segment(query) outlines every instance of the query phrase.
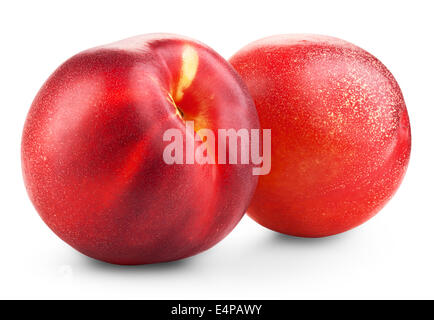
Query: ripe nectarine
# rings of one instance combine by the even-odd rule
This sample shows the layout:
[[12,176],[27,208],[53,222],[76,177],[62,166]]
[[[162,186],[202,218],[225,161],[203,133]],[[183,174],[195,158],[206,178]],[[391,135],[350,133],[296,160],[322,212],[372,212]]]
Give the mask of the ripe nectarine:
[[[228,62],[207,46],[187,38],[163,34],[136,37],[85,51],[69,59],[54,72],[38,93],[32,105],[25,124],[22,141],[22,168],[28,194],[43,220],[57,235],[77,250],[91,257],[116,264],[142,264],[169,261],[187,257],[208,249],[226,236],[241,219],[250,201],[257,183],[257,176],[252,175],[252,164],[183,164],[169,165],[162,160],[166,143],[163,139],[164,132],[177,127],[183,132],[185,121],[193,121],[197,129],[206,128],[215,132],[219,129],[259,129],[259,124],[256,110],[244,84]],[[195,148],[206,142],[198,141]]]
[[310,35],[283,35],[266,38],[249,44],[233,56],[230,61],[246,83],[256,105],[262,128],[272,129],[272,159],[271,174],[260,176],[257,189],[248,211],[250,216],[265,227],[285,234],[307,237],[318,237],[336,234],[356,227],[376,214],[394,194],[403,178],[408,164],[411,144],[409,119],[401,90],[392,75],[384,65],[372,55],[351,43],[331,37]]

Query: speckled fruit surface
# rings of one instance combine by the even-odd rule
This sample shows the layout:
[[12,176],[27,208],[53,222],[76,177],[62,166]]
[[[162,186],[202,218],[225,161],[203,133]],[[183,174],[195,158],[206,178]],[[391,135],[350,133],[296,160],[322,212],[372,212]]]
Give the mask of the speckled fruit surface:
[[[22,140],[22,168],[27,191],[35,207],[46,224],[61,238],[73,247],[91,257],[115,264],[142,264],[169,261],[187,257],[208,249],[226,236],[240,220],[249,204],[257,183],[257,177],[252,175],[252,165],[166,164],[163,160],[163,152],[168,143],[162,141],[165,130],[174,128],[185,132],[185,120],[195,121],[195,129],[207,128],[215,132],[219,129],[260,128],[256,111],[244,84],[230,65],[209,47],[188,38],[163,34],[155,34],[136,37],[85,51],[69,59],[53,73],[38,93],[31,107],[25,125]],[[199,148],[203,141],[197,141],[194,148]]]
[[411,146],[410,125],[405,103],[400,88],[392,75],[381,62],[369,53],[350,43],[333,37],[310,35],[283,35],[266,38],[249,44],[233,56],[230,61],[247,85],[256,105],[262,128],[272,128],[272,165],[270,174],[259,178],[258,187],[248,211],[249,215],[263,226],[285,234],[306,237],[320,237],[336,234],[356,227],[376,214],[394,194],[402,180],[408,164]]

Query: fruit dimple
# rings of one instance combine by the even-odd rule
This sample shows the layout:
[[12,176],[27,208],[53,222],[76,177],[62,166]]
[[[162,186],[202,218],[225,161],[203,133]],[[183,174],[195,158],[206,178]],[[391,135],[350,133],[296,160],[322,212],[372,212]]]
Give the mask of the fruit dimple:
[[184,113],[176,104],[171,94],[169,93],[167,93],[167,100],[173,105],[175,109],[175,113],[177,117],[184,121]]

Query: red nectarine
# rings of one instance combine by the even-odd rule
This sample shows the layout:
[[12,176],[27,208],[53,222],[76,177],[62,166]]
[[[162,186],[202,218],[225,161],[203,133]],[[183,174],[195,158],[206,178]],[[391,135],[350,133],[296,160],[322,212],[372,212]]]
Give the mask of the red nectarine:
[[[123,264],[140,264],[170,261],[190,256],[209,248],[226,236],[241,219],[250,201],[257,183],[257,177],[252,174],[252,164],[183,164],[169,165],[162,160],[166,144],[163,140],[164,131],[175,128],[183,130],[186,121],[194,121],[195,129],[207,128],[215,132],[219,129],[259,129],[257,113],[245,86],[228,62],[207,46],[189,39],[171,35],[158,34],[136,37],[85,51],[73,57],[60,66],[42,87],[32,105],[25,124],[22,141],[22,164],[24,179],[30,198],[43,220],[61,238],[79,251],[91,257],[112,263]],[[206,142],[199,141],[195,148]]]
[[309,35],[284,35],[266,38],[249,44],[233,56],[230,61],[246,83],[256,105],[261,125],[272,130],[272,162],[271,173],[260,177],[255,195],[247,213],[263,226],[282,233],[306,237],[318,237],[336,234],[357,226],[370,218],[382,208],[395,192],[404,176],[409,160],[411,140],[409,119],[401,91],[393,76],[383,64],[373,56],[355,45],[332,37]]

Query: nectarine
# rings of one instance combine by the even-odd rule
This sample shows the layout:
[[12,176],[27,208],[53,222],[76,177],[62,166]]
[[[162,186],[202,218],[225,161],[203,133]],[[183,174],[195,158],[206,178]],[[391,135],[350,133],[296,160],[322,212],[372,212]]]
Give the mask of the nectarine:
[[233,56],[230,61],[246,83],[256,105],[261,125],[272,130],[272,166],[270,175],[260,176],[257,189],[248,211],[250,216],[265,227],[285,234],[307,237],[320,237],[336,234],[356,227],[376,214],[394,194],[403,178],[408,164],[411,144],[409,119],[401,90],[392,75],[384,65],[372,55],[351,43],[331,37],[311,35],[283,35],[266,38],[249,44]]
[[[257,176],[252,175],[252,164],[168,164],[162,159],[167,142],[163,141],[163,135],[168,130],[178,127],[183,133],[186,121],[194,121],[195,129],[206,128],[215,132],[219,129],[259,129],[259,124],[256,110],[244,84],[231,66],[212,49],[196,41],[182,37],[163,34],[155,34],[136,37],[85,51],[69,59],[54,72],[38,93],[32,105],[25,124],[22,140],[22,165],[24,178],[29,196],[43,220],[57,235],[77,250],[91,257],[115,264],[142,264],[169,261],[191,256],[209,248],[225,237],[241,219],[250,201],[257,183]],[[195,150],[207,141],[196,141]]]

